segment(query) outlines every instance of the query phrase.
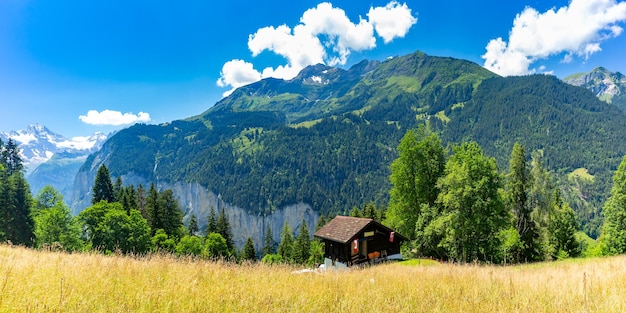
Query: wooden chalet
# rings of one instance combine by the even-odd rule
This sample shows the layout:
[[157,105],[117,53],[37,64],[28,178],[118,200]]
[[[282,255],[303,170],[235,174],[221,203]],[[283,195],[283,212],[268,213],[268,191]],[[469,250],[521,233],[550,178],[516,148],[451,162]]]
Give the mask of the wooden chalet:
[[401,242],[408,241],[406,237],[381,224],[370,218],[359,218],[344,216],[337,216],[316,232],[314,236],[323,240],[325,248],[324,256],[326,266],[337,266],[339,261],[342,265],[349,266],[366,262],[373,263],[384,260],[393,255],[399,258]]

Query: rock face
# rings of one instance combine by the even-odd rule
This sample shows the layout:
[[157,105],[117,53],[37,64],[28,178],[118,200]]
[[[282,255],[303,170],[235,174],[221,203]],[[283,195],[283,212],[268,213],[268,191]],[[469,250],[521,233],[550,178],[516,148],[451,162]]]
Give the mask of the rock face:
[[248,237],[253,239],[257,250],[262,247],[266,229],[268,225],[272,231],[274,241],[279,243],[281,229],[286,221],[296,233],[304,220],[309,228],[309,233],[314,234],[313,230],[319,218],[318,214],[307,204],[301,203],[288,206],[276,211],[271,214],[263,216],[248,214],[245,210],[222,201],[220,196],[195,183],[177,183],[172,184],[159,184],[159,189],[172,189],[178,199],[184,214],[184,221],[186,225],[192,214],[196,216],[200,230],[205,229],[211,207],[215,209],[217,215],[223,208],[231,226],[235,245],[239,248],[243,247]]
[[[310,205],[302,203],[287,206],[268,215],[250,215],[243,209],[224,202],[219,196],[196,183],[175,182],[177,183],[157,183],[157,189],[162,190],[172,189],[184,214],[183,221],[187,226],[192,214],[196,216],[200,230],[205,230],[211,207],[215,208],[216,216],[223,208],[230,224],[235,246],[239,249],[243,247],[248,237],[253,240],[257,251],[262,248],[267,226],[272,230],[274,242],[279,243],[281,230],[285,222],[289,223],[292,230],[296,233],[301,225],[303,220],[306,221],[310,234],[314,234],[314,228],[318,221],[320,215],[312,209]],[[96,171],[79,172],[74,183],[76,194],[88,195],[73,203],[71,212],[76,215],[90,205],[91,187],[95,178],[87,173],[95,173]],[[132,173],[121,177],[125,185],[137,185],[141,183],[148,188],[150,182]]]
[[621,103],[623,99],[626,99],[626,76],[618,72],[611,72],[605,68],[599,67],[588,73],[582,73],[574,74],[564,78],[564,81],[569,84],[586,88],[593,92],[600,99],[608,103],[614,103],[623,108],[624,110],[626,108],[616,102]]

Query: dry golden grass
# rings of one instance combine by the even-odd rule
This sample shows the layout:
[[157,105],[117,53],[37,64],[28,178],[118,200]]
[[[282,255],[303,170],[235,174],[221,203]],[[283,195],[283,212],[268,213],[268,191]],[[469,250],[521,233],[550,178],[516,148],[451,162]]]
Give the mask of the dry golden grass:
[[0,246],[0,312],[626,312],[626,257],[590,259],[507,267],[466,265],[414,265],[390,264],[349,271],[336,272],[292,274],[294,268],[277,266],[272,267],[259,264],[241,265],[179,259],[162,256],[141,259],[93,254],[71,254],[36,251],[16,247]]

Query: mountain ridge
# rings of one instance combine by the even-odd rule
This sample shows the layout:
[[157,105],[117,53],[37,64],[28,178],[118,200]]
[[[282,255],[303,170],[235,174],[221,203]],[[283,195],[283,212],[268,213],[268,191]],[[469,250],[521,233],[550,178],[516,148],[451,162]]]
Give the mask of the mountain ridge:
[[[322,65],[309,67],[293,80],[266,79],[240,88],[204,112],[190,118],[157,125],[135,125],[112,136],[100,150],[89,157],[76,176],[72,206],[76,213],[89,204],[89,191],[98,167],[105,163],[113,177],[121,177],[126,184],[155,183],[161,187],[177,183],[198,184],[204,192],[253,217],[261,218],[297,203],[309,205],[316,214],[345,213],[351,208],[371,201],[378,204],[387,203],[389,187],[389,165],[396,156],[395,148],[405,131],[427,122],[441,134],[446,144],[469,140],[479,141],[505,170],[512,145],[517,140],[529,150],[571,155],[548,161],[549,170],[564,173],[586,167],[598,178],[595,186],[581,188],[584,197],[593,199],[594,204],[582,203],[579,207],[584,223],[599,213],[597,208],[607,187],[603,182],[617,166],[616,160],[626,152],[626,136],[621,125],[626,125],[626,115],[601,102],[585,89],[568,85],[556,78],[543,75],[503,78],[470,61],[441,57],[435,57],[417,52],[406,56],[396,57],[376,64],[366,60],[351,76],[348,70],[332,70]],[[196,203],[190,201],[180,203],[186,216],[203,214],[213,203]],[[561,136],[566,130],[575,134],[574,140],[590,144],[572,144],[552,138],[550,134]],[[179,195],[185,194],[199,192],[182,188]],[[569,124],[557,123],[565,119]]]

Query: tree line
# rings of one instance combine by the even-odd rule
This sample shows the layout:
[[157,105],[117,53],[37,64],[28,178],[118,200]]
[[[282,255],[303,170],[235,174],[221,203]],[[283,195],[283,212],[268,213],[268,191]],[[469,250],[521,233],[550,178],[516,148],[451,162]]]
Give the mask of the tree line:
[[588,255],[608,255],[626,253],[626,156],[616,173],[610,197],[604,206],[604,223],[597,243],[580,232],[580,225],[573,210],[563,197],[551,173],[544,168],[540,151],[534,151],[529,157],[524,146],[515,143],[511,153],[508,171],[501,174],[494,158],[487,156],[476,142],[466,142],[452,146],[451,150],[444,148],[438,135],[427,124],[407,132],[398,146],[399,157],[391,164],[391,184],[389,208],[386,214],[385,223],[412,239],[408,248],[415,256],[427,257],[456,262],[481,262],[504,263],[530,262]]
[[319,241],[311,241],[307,225],[304,220],[296,236],[287,223],[283,227],[280,244],[275,243],[268,226],[263,248],[257,252],[252,238],[248,238],[243,249],[239,251],[234,247],[231,227],[224,210],[217,212],[211,207],[204,235],[200,232],[196,216],[192,215],[187,226],[183,224],[182,212],[172,190],[158,191],[154,183],[147,189],[140,184],[137,188],[133,185],[125,186],[119,176],[113,183],[106,165],[99,166],[92,190],[92,205],[76,216],[72,215],[61,194],[49,185],[45,187],[33,198],[23,173],[24,168],[17,144],[11,139],[5,144],[0,139],[0,241],[18,245],[71,252],[80,251],[98,251],[104,253],[114,253],[140,255],[148,253],[166,253],[183,256],[192,256],[211,259],[220,258],[232,260],[256,260],[263,256],[266,263],[320,263],[323,256],[323,247]]

